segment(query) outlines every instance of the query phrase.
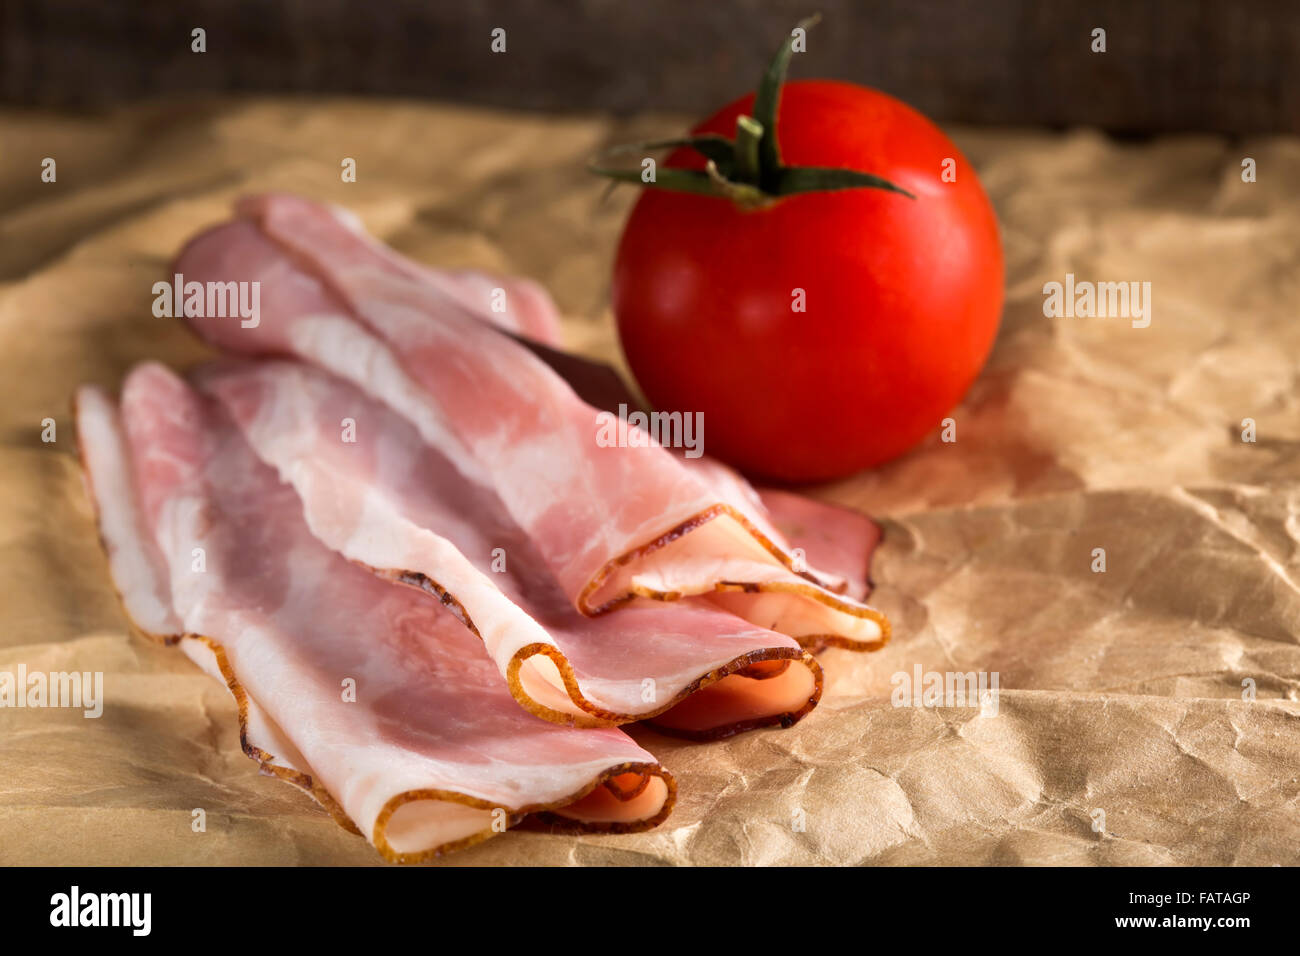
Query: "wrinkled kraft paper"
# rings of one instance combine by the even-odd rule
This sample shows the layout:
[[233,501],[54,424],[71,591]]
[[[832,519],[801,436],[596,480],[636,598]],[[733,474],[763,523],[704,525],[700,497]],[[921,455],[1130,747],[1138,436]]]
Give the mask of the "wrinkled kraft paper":
[[[821,706],[799,725],[697,746],[633,730],[680,780],[680,801],[667,823],[649,834],[613,837],[512,833],[446,859],[448,864],[1293,864],[1300,860],[1300,271],[1300,142],[1278,138],[1239,143],[1192,137],[1123,146],[1091,133],[957,131],[1002,216],[1008,269],[1004,324],[989,366],[954,416],[956,441],[934,437],[904,460],[814,492],[883,518],[874,600],[894,618],[896,640],[878,655],[825,654],[829,686]],[[206,353],[178,323],[151,316],[151,288],[184,238],[221,217],[241,192],[281,188],[348,205],[384,240],[427,262],[529,274],[549,286],[566,314],[570,347],[617,362],[607,303],[610,258],[633,192],[604,199],[582,163],[607,142],[677,134],[682,118],[649,116],[623,123],[402,104],[265,100],[150,106],[98,117],[0,113],[0,565],[0,669],[103,671],[106,702],[98,720],[67,710],[0,710],[0,864],[379,863],[379,856],[294,789],[260,775],[238,747],[234,702],[178,653],[130,635],[107,574],[76,465],[69,395],[82,380],[116,388],[130,364],[154,356],[182,368]],[[1152,282],[1151,322],[1043,316],[1043,284],[1075,280]],[[893,706],[896,673],[997,672],[997,708]],[[356,159],[357,183],[341,183],[342,158]],[[40,182],[43,158],[57,160],[57,182]],[[1241,181],[1242,158],[1256,159],[1258,182]],[[41,442],[45,418],[56,420],[57,441]],[[206,832],[192,831],[193,809],[206,810]]]

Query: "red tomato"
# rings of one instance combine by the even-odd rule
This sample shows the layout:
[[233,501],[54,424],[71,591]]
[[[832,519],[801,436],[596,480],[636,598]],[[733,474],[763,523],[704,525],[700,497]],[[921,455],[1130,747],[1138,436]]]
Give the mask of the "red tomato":
[[[849,168],[882,176],[917,197],[870,188],[791,195],[763,209],[746,211],[723,199],[655,189],[644,190],[625,227],[616,259],[612,295],[622,346],[639,384],[657,409],[703,413],[705,451],[749,472],[789,481],[829,480],[899,456],[936,428],[972,384],[994,341],[1003,302],[1003,261],[995,215],[970,163],[935,125],[905,104],[881,92],[841,82],[805,81],[784,85],[776,127],[783,161],[789,165]],[[753,94],[728,105],[693,132],[734,136],[737,116],[751,111]],[[705,161],[690,150],[677,150],[666,166],[701,169]],[[946,160],[955,172],[955,182],[942,179]]]

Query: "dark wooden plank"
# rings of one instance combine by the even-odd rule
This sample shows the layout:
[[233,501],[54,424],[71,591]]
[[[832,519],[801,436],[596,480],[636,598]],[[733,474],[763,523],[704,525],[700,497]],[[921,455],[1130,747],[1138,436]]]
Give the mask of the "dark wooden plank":
[[[819,7],[825,15],[805,58],[796,57],[793,76],[826,75],[879,86],[941,120],[1000,124],[1093,125],[1123,133],[1202,130],[1242,133],[1300,130],[1300,4],[1289,0],[869,0],[645,0],[442,0],[438,3],[403,0],[163,0],[7,0],[0,8],[0,100],[25,105],[91,107],[157,95],[244,91],[348,93],[426,97],[528,109],[638,111],[652,108],[703,113],[751,87],[771,50],[798,18]],[[190,53],[190,30],[199,25],[208,31],[208,53]],[[489,33],[495,26],[507,29],[507,53],[492,54]],[[1090,52],[1092,28],[1107,29],[1108,53]]]

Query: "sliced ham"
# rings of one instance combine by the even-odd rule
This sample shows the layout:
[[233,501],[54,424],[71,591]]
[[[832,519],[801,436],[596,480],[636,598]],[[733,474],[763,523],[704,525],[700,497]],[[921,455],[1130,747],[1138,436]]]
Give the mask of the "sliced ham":
[[826,503],[783,489],[763,488],[757,490],[769,518],[778,531],[807,561],[814,562],[823,576],[842,583],[835,587],[854,600],[864,601],[871,589],[870,559],[881,538],[881,528],[868,516],[860,512]]
[[561,316],[549,294],[541,285],[527,278],[495,275],[478,270],[446,270],[433,268],[404,256],[370,236],[359,219],[352,213],[339,207],[324,207],[340,226],[352,232],[358,241],[369,246],[372,255],[382,259],[395,271],[423,284],[433,296],[443,299],[447,305],[461,309],[481,320],[493,324],[512,335],[557,350],[561,348],[563,339]]
[[[783,489],[751,486],[738,472],[704,455],[698,458],[679,457],[682,466],[696,470],[699,477],[718,488],[729,488],[728,497],[749,502],[748,516],[776,538],[783,538],[792,546],[791,553],[796,563],[815,564],[823,584],[830,589],[862,602],[871,591],[870,559],[881,538],[881,528],[866,514]],[[485,317],[516,337],[548,365],[588,404],[595,408],[620,414],[629,411],[648,411],[611,366],[585,357],[559,350],[559,341],[549,338],[532,338],[518,332],[514,322],[501,319],[495,312]]]
[[352,382],[410,420],[428,444],[444,449],[468,478],[491,487],[515,524],[526,534],[570,601],[584,615],[599,615],[642,597],[666,602],[697,595],[760,627],[789,635],[807,647],[833,643],[857,649],[876,649],[888,640],[888,623],[880,613],[855,599],[843,578],[805,566],[738,476],[722,481],[657,445],[612,448],[601,446],[602,418],[525,344],[503,335],[470,309],[324,207],[288,196],[268,196],[241,203],[241,219],[201,235],[184,250],[175,267],[189,281],[261,281],[261,323],[253,329],[218,317],[187,317],[202,336],[225,349],[246,354],[294,354]]
[[303,521],[300,500],[251,451],[220,405],[202,397],[159,365],[145,365],[128,376],[119,412],[103,393],[88,387],[78,394],[78,432],[87,478],[114,577],[128,612],[140,627],[180,644],[208,672],[225,681],[239,703],[244,747],[266,770],[312,793],[343,823],[362,832],[388,860],[411,862],[480,840],[521,821],[567,829],[623,831],[652,827],[668,814],[674,796],[673,780],[653,758],[618,729],[571,729],[537,719],[517,706],[481,644],[448,609],[355,566],[317,541]]
[[195,382],[224,405],[257,455],[297,491],[309,529],[330,548],[394,581],[425,589],[446,604],[483,642],[517,701],[536,715],[561,723],[598,727],[653,718],[659,728],[698,738],[714,738],[753,727],[791,724],[812,709],[821,694],[821,671],[815,660],[791,638],[751,624],[709,604],[640,603],[619,614],[590,618],[578,613],[550,573],[531,539],[515,524],[492,488],[466,477],[442,450],[425,444],[405,418],[338,378],[298,362],[224,360],[196,371]]
[[[823,583],[835,591],[864,602],[871,589],[870,570],[871,557],[882,536],[880,527],[866,514],[783,489],[751,486],[734,470],[711,458],[680,458],[684,467],[693,468],[716,487],[730,487],[729,496],[750,502],[749,516],[762,525],[766,517],[767,527],[790,543],[795,563],[812,563],[817,567]],[[558,340],[529,338],[516,336],[563,378],[586,403],[598,409],[618,413],[646,409],[614,369],[598,361],[558,350]],[[496,312],[486,317],[514,335],[516,328],[513,322],[499,321]]]

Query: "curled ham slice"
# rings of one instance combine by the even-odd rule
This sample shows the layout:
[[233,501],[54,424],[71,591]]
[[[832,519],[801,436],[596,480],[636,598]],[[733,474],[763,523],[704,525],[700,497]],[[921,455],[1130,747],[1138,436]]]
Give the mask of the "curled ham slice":
[[426,285],[434,295],[445,299],[479,318],[521,339],[557,350],[562,346],[562,322],[559,312],[547,291],[537,283],[524,277],[496,275],[473,269],[449,270],[435,269],[406,257],[368,235],[359,218],[349,211],[338,207],[323,207],[339,225],[351,231],[359,241],[368,245],[373,256],[384,259],[392,269]]
[[803,495],[780,489],[765,488],[757,490],[769,519],[783,537],[815,562],[823,576],[840,583],[835,586],[849,597],[860,601],[865,599],[870,590],[870,558],[881,538],[880,527],[870,518],[861,512],[824,503]]
[[[694,468],[716,487],[729,487],[731,497],[750,502],[749,516],[790,543],[794,557],[812,555],[822,580],[829,588],[862,602],[870,592],[870,558],[881,539],[881,529],[871,518],[862,513],[779,488],[752,487],[732,469],[711,458],[681,458],[683,466]],[[645,411],[637,397],[612,367],[588,358],[559,350],[559,336],[534,336],[520,330],[516,320],[490,312],[484,318],[517,337],[557,372],[585,402],[599,409],[614,412],[621,408]]]
[[336,377],[297,362],[225,360],[200,369],[193,376],[201,389],[221,400],[257,455],[297,491],[309,529],[327,546],[390,579],[427,590],[449,607],[483,642],[517,700],[536,715],[561,723],[595,727],[653,718],[659,727],[685,736],[712,738],[759,726],[791,724],[812,709],[821,694],[821,669],[793,639],[753,625],[710,604],[638,604],[619,614],[592,618],[577,613],[538,555],[534,543],[512,520],[492,489],[467,479],[441,450],[427,445],[405,419]]
[[186,317],[202,336],[225,349],[249,354],[288,353],[331,370],[409,418],[428,443],[445,449],[471,480],[491,486],[516,525],[526,534],[570,601],[583,615],[596,616],[642,597],[665,602],[698,595],[753,624],[791,636],[804,646],[837,645],[869,651],[888,640],[888,623],[881,614],[853,597],[842,579],[804,565],[737,476],[725,481],[655,445],[601,448],[598,410],[581,399],[556,371],[526,346],[481,320],[482,316],[322,206],[278,194],[242,202],[239,219],[203,234],[185,248],[174,267],[190,281],[262,281],[261,323],[253,329],[220,317]]
[[[522,820],[555,828],[621,832],[654,826],[669,814],[674,782],[653,757],[617,729],[578,730],[540,721],[517,706],[480,643],[448,609],[357,567],[319,543],[303,521],[296,493],[255,457],[219,405],[201,396],[159,365],[144,365],[130,373],[119,410],[98,390],[84,387],[77,396],[78,433],[87,479],[117,587],[136,624],[180,646],[201,666],[226,683],[238,701],[245,749],[264,769],[310,792],[344,824],[364,834],[386,859],[408,863],[478,841]],[[343,693],[353,681],[355,700]]]

